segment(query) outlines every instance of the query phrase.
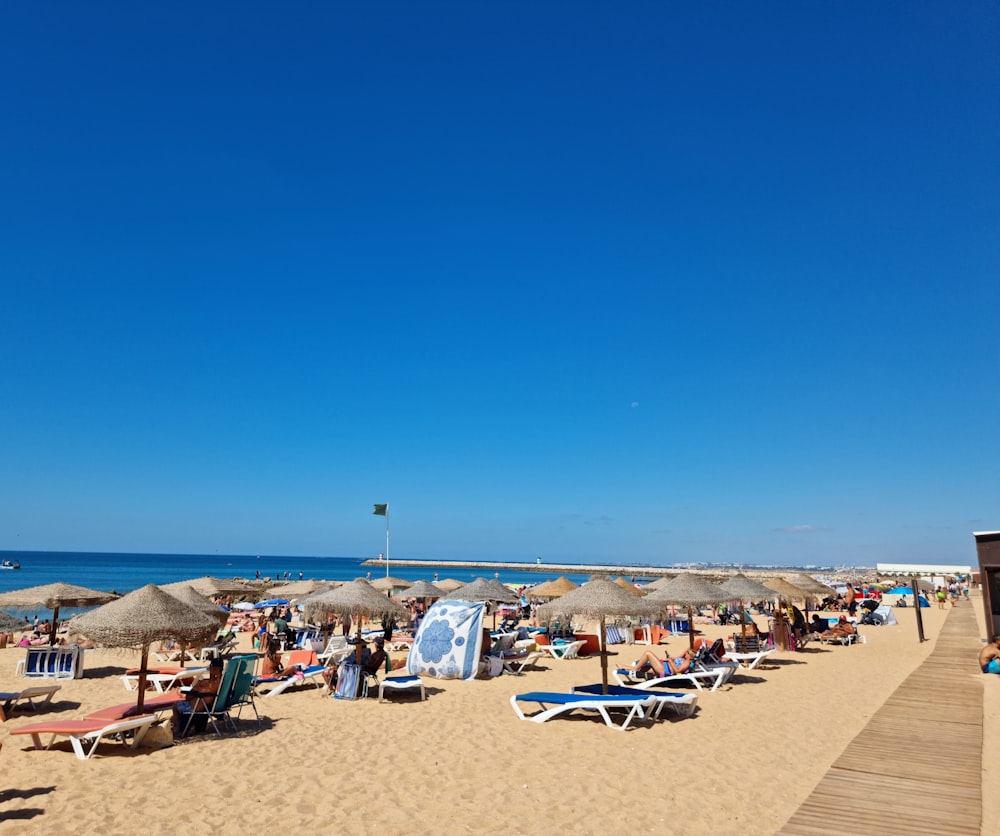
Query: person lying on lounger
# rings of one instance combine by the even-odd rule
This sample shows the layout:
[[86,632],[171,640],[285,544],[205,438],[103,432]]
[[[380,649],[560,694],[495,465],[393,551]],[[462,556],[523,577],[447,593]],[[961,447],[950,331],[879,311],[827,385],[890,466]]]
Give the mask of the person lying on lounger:
[[293,675],[303,679],[303,673],[297,668],[285,668],[281,661],[279,640],[275,637],[271,637],[267,645],[262,665],[261,679],[286,679]]
[[847,621],[845,616],[841,616],[837,624],[833,627],[825,631],[821,634],[823,638],[843,638],[847,636],[856,634],[857,631],[853,624]]
[[660,659],[650,650],[645,651],[641,657],[631,666],[624,668],[624,670],[640,674],[650,669],[659,677],[675,674],[683,673],[689,670],[695,656],[695,651],[688,648],[681,657]]

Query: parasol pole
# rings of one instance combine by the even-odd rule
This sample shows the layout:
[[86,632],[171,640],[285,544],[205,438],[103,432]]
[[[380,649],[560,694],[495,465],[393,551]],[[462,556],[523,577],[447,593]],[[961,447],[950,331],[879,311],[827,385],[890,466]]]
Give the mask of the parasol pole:
[[147,680],[148,655],[150,643],[143,643],[141,651],[141,656],[138,686],[139,690],[137,704],[137,713],[141,715],[144,705],[144,699]]
[[54,646],[56,643],[56,639],[60,606],[59,602],[56,601],[53,610],[53,617],[49,642],[50,646]]
[[373,514],[384,516],[386,521],[386,546],[385,553],[386,577],[389,578],[389,560],[390,556],[389,551],[389,503],[375,504]]
[[602,694],[607,696],[608,690],[608,675],[607,666],[608,668],[606,637],[605,617],[602,612],[599,621],[599,645],[601,652],[602,674]]
[[739,604],[741,623],[742,638],[743,644],[743,648],[746,649],[746,624],[744,607],[743,600],[739,599]]
[[689,643],[690,649],[694,650],[695,638],[695,632],[693,618],[693,612],[692,605],[688,604],[687,609],[689,624]]

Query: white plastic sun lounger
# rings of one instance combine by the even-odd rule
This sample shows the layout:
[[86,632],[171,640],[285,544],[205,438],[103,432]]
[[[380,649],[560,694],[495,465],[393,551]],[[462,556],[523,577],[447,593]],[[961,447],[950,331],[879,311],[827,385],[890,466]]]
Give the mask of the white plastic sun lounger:
[[[0,707],[5,712],[12,712],[17,706],[19,702],[26,702],[32,711],[37,710],[38,705],[50,703],[55,693],[60,690],[61,686],[57,685],[31,686],[18,692],[6,692],[0,693]],[[42,697],[45,699],[37,700]]]
[[386,691],[392,692],[396,691],[400,692],[405,691],[419,691],[421,701],[426,699],[425,689],[422,681],[419,676],[412,675],[408,676],[387,677],[379,682],[379,702],[386,702],[385,697]]
[[675,684],[679,682],[688,682],[692,684],[699,690],[703,689],[702,681],[711,684],[710,691],[714,692],[722,685],[728,673],[731,677],[732,670],[727,666],[706,670],[692,670],[647,680],[633,681],[634,672],[624,669],[618,669],[613,672],[613,676],[619,685],[644,690],[667,684]]
[[[630,696],[643,698],[652,695],[656,701],[656,706],[650,717],[657,720],[664,708],[669,708],[681,717],[689,717],[693,715],[697,704],[697,695],[688,693],[650,691],[642,689],[615,685],[607,685],[607,695],[620,696]],[[572,688],[572,693],[580,693],[602,695],[603,687],[601,683],[591,685],[577,686]]]
[[742,652],[726,651],[725,658],[736,662],[748,670],[752,670],[758,666],[762,660],[776,652],[777,648],[762,649],[756,652]]
[[[154,713],[108,723],[102,720],[91,720],[59,721],[36,723],[12,730],[10,734],[31,734],[35,749],[49,749],[57,736],[64,735],[68,737],[78,759],[90,759],[103,738],[120,735],[128,731],[135,732],[130,741],[123,735],[121,739],[127,747],[134,748],[140,743],[144,735],[157,719]],[[52,738],[45,747],[41,742],[41,734],[52,734]],[[83,748],[85,743],[90,744],[88,749]]]
[[[540,723],[574,710],[597,712],[610,728],[625,731],[633,719],[645,719],[647,711],[652,711],[656,703],[656,697],[653,693],[645,697],[542,692],[533,692],[510,696],[510,703],[514,711],[520,719]],[[627,709],[628,713],[620,725],[613,722],[609,714],[609,709]],[[519,703],[537,703],[541,709],[538,713],[529,716],[523,712]]]
[[[208,675],[209,666],[191,667],[182,669],[160,670],[151,670],[146,673],[146,682],[152,685],[158,693],[164,693],[175,687],[183,685],[190,685]],[[122,680],[127,690],[134,690],[138,688],[139,674],[136,670],[131,670],[122,676]]]
[[578,658],[579,651],[585,646],[586,642],[581,640],[565,643],[559,643],[539,646],[540,649],[549,654],[552,658],[566,660]]

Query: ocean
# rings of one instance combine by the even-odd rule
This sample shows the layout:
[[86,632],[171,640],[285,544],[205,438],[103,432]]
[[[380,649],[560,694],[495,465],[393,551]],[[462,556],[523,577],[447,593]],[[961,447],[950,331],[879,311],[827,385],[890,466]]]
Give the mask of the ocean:
[[[367,576],[374,580],[386,572],[379,567],[362,567],[363,558],[348,557],[157,554],[103,553],[78,552],[0,551],[0,559],[20,563],[20,570],[0,570],[0,592],[58,582],[122,594],[150,583],[163,584],[205,576],[252,579],[269,577],[277,583],[286,572],[289,580],[314,580],[348,581]],[[467,583],[480,576],[493,577],[493,572],[465,567],[449,567],[446,561],[433,568],[402,567],[390,569],[392,576],[414,581],[423,580],[433,582],[436,572],[442,579],[450,577]],[[535,584],[547,579],[546,575],[511,571],[499,573],[501,582],[512,584]],[[7,611],[22,616],[25,611],[5,607]]]

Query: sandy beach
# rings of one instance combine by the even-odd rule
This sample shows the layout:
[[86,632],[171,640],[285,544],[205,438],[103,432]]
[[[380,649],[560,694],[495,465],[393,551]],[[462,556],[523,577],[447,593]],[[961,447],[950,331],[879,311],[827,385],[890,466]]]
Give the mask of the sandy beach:
[[[55,714],[68,719],[129,699],[118,675],[138,656],[110,650],[88,652],[84,679],[64,681],[54,704],[44,715],[20,711],[0,728],[5,791],[0,791],[0,833],[176,832],[196,828],[222,833],[276,828],[349,833],[486,833],[513,827],[524,833],[659,832],[769,834],[781,827],[872,715],[931,651],[947,611],[923,609],[927,642],[918,644],[913,609],[897,610],[898,627],[862,628],[868,643],[852,647],[811,644],[800,653],[776,653],[763,668],[739,675],[716,693],[697,692],[699,709],[691,719],[670,718],[621,733],[585,716],[536,725],[518,720],[507,703],[511,694],[533,690],[565,690],[573,685],[600,681],[599,658],[547,662],[523,675],[468,682],[426,680],[428,700],[341,702],[308,688],[257,700],[263,729],[245,720],[239,734],[193,736],[164,749],[127,751],[108,743],[91,761],[77,761],[65,741],[50,751],[32,751],[29,737],[9,736],[9,730]],[[983,833],[998,832],[1000,810],[991,790],[998,778],[1000,741],[994,720],[985,723]],[[30,683],[12,676],[23,649],[0,650],[0,690],[16,690]],[[994,718],[1000,703],[1000,678],[978,675],[973,657],[968,672],[984,681],[986,718]],[[618,645],[610,664],[629,663],[643,648]],[[660,647],[675,655],[687,644],[686,637],[674,637]],[[732,628],[698,625],[707,639],[731,633]],[[934,757],[934,729],[926,729],[928,760]],[[878,823],[876,799],[862,813]],[[981,598],[972,599],[981,625]]]

